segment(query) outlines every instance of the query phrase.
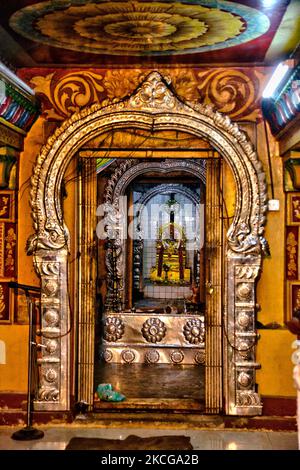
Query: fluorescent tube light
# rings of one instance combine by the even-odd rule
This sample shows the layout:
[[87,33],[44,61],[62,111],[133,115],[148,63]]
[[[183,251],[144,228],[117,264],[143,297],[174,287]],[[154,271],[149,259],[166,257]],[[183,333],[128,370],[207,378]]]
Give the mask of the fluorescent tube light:
[[275,4],[277,0],[262,0],[263,7],[273,7]]
[[289,67],[287,64],[279,63],[272,75],[264,90],[262,94],[263,98],[268,98],[272,97],[272,96],[279,85],[288,71]]

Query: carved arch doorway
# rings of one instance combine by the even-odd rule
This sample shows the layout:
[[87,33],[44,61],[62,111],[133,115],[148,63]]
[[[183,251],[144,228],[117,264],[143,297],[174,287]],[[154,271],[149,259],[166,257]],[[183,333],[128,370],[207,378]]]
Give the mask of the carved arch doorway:
[[[256,154],[247,138],[229,118],[214,112],[208,107],[198,104],[185,104],[178,99],[160,74],[153,71],[130,97],[121,102],[104,107],[95,105],[74,115],[57,130],[42,149],[37,161],[32,179],[31,201],[35,234],[31,236],[28,245],[28,253],[34,255],[34,266],[41,279],[42,295],[41,299],[42,315],[41,340],[45,346],[40,359],[39,389],[34,405],[38,410],[68,410],[70,406],[70,384],[71,378],[70,355],[70,338],[68,334],[70,320],[67,271],[68,266],[69,233],[64,220],[61,204],[61,182],[66,169],[73,156],[86,142],[108,130],[129,127],[152,130],[174,130],[181,131],[206,139],[222,156],[231,168],[236,183],[236,202],[234,219],[227,233],[224,266],[225,291],[224,296],[223,329],[212,319],[207,321],[207,332],[206,343],[209,350],[215,345],[223,362],[222,369],[224,412],[233,415],[260,415],[262,407],[255,383],[255,369],[259,366],[255,360],[256,333],[255,328],[255,283],[261,266],[262,238],[266,207],[266,190],[262,168]],[[211,374],[209,397],[214,401],[220,398],[216,395],[213,357],[207,369]],[[223,338],[223,356],[220,344],[220,330]],[[91,312],[90,327],[94,321]],[[209,412],[214,412],[214,406],[210,406]]]

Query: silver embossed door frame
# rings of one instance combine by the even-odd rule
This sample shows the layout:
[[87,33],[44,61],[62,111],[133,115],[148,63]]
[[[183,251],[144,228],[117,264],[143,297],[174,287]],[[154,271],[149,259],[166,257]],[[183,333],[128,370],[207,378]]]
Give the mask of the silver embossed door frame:
[[31,182],[31,204],[35,232],[28,241],[28,254],[33,254],[35,268],[41,279],[42,336],[41,340],[44,346],[40,360],[39,389],[34,405],[36,410],[68,410],[70,406],[70,336],[65,334],[69,328],[69,304],[67,284],[69,233],[64,221],[61,204],[61,182],[68,164],[79,149],[90,140],[104,132],[120,128],[137,128],[151,131],[170,130],[183,131],[207,140],[222,156],[231,168],[236,183],[236,199],[235,216],[226,238],[225,263],[225,282],[223,350],[223,381],[225,413],[235,415],[255,415],[261,413],[261,402],[255,388],[255,370],[258,366],[255,360],[256,333],[255,328],[255,284],[261,265],[261,246],[266,206],[266,190],[263,171],[254,149],[244,133],[226,117],[201,104],[185,103],[179,100],[159,73],[153,71],[128,99],[103,107],[96,104],[75,114],[54,132],[38,156]]

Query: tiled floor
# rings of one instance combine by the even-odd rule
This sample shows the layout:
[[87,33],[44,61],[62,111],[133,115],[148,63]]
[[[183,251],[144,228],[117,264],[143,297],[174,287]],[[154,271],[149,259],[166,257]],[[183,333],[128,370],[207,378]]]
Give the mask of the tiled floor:
[[192,447],[196,450],[297,450],[297,433],[291,432],[256,431],[210,430],[184,430],[127,428],[105,428],[89,427],[77,425],[68,425],[68,427],[55,427],[45,426],[40,428],[45,432],[44,438],[36,441],[23,442],[11,440],[11,436],[14,431],[19,429],[14,427],[0,427],[0,450],[64,450],[66,446],[72,437],[86,437],[112,439],[124,439],[129,435],[135,435],[143,437],[170,435],[181,435],[190,436]]

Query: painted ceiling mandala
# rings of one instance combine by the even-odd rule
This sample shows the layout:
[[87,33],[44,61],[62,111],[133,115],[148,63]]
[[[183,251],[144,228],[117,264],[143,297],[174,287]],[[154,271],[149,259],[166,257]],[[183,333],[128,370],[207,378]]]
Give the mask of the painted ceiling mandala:
[[166,1],[159,2],[141,1],[69,0],[43,2],[23,8],[12,15],[10,25],[16,32],[32,40],[52,46],[71,50],[101,54],[124,55],[158,55],[203,52],[231,47],[255,39],[268,31],[270,23],[266,15],[256,9],[237,3],[221,0],[197,0],[189,3]]

